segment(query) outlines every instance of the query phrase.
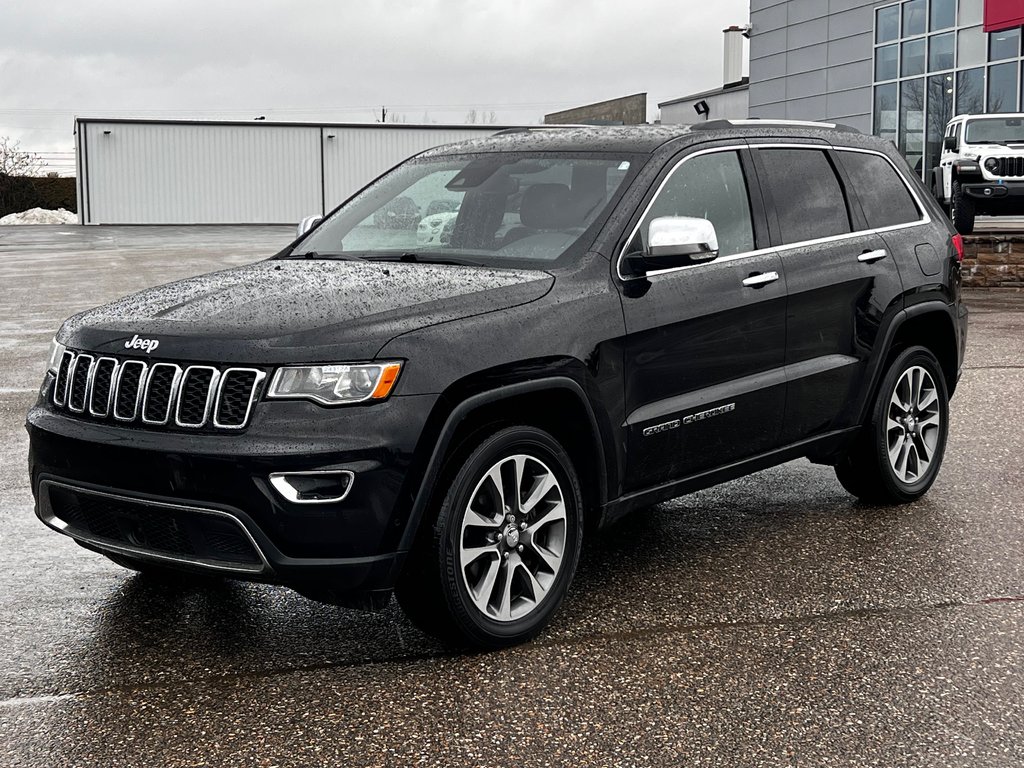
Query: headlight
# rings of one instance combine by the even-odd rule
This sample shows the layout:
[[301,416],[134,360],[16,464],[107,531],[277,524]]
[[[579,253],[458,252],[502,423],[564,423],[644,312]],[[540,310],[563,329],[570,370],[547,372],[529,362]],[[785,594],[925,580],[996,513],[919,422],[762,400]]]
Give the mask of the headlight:
[[985,167],[989,172],[994,173],[996,172],[999,166],[999,161],[995,158],[989,158],[984,162]]
[[326,405],[350,404],[371,400],[381,400],[386,398],[393,388],[401,368],[401,362],[383,362],[370,364],[331,364],[307,366],[291,366],[277,369],[268,392],[270,398],[307,399]]
[[59,368],[61,360],[67,348],[58,342],[54,338],[51,342],[48,359],[48,366],[47,371],[52,372],[56,374]]

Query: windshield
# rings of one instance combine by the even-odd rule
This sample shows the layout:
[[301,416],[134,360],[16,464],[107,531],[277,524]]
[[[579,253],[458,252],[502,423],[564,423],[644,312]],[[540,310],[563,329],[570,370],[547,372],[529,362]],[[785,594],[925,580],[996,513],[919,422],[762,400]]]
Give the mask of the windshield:
[[469,263],[490,266],[547,268],[564,259],[574,258],[588,246],[634,165],[632,158],[596,155],[493,153],[412,160],[391,171],[347,202],[293,249],[291,256]]
[[968,121],[964,140],[971,144],[997,144],[1024,143],[1024,119],[1018,118],[986,118]]

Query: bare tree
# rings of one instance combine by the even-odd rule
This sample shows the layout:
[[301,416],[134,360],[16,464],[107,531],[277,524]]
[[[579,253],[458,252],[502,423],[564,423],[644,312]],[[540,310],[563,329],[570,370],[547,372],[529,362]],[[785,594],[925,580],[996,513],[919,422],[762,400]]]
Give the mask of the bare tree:
[[468,124],[476,124],[478,117],[478,113],[476,109],[471,109],[466,115],[465,122]]
[[46,164],[34,153],[24,151],[20,149],[20,142],[12,140],[8,137],[0,137],[0,174],[11,176],[30,176],[37,175]]

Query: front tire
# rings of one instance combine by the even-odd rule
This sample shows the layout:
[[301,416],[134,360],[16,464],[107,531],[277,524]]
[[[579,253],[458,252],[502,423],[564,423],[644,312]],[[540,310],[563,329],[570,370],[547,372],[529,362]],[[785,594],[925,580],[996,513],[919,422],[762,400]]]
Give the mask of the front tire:
[[975,227],[976,209],[974,201],[967,197],[963,192],[960,182],[954,180],[952,189],[951,218],[956,229],[961,235],[969,235],[973,233]]
[[870,418],[857,441],[835,468],[837,477],[845,489],[866,503],[899,504],[913,501],[923,496],[935,482],[943,457],[948,431],[948,396],[945,379],[938,361],[930,350],[917,345],[901,352],[892,363],[884,376],[870,414]]
[[944,187],[941,174],[936,173],[933,175],[932,188],[932,192],[934,197],[943,211],[948,217],[950,214],[950,206],[944,198]]
[[436,512],[436,519],[420,538],[396,588],[397,599],[408,616],[421,629],[444,640],[486,648],[506,647],[524,642],[542,631],[560,605],[576,570],[582,541],[582,501],[577,474],[566,451],[550,434],[531,426],[514,426],[486,437],[457,465],[444,498]]

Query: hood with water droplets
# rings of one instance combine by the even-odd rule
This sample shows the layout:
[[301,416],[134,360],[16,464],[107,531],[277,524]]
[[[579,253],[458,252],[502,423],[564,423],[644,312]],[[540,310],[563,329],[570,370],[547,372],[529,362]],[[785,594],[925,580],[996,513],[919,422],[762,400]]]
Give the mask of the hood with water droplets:
[[268,363],[371,359],[388,340],[411,330],[517,306],[542,298],[550,289],[555,279],[544,271],[483,268],[449,265],[317,260],[273,260],[204,275],[149,289],[71,317],[63,326],[57,339],[72,348],[117,355],[147,356],[136,349],[126,350],[124,345],[135,336],[160,341],[151,358],[218,362]]

